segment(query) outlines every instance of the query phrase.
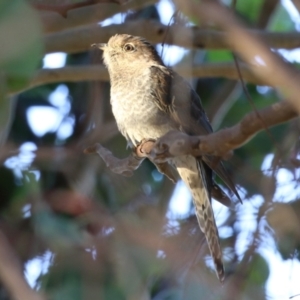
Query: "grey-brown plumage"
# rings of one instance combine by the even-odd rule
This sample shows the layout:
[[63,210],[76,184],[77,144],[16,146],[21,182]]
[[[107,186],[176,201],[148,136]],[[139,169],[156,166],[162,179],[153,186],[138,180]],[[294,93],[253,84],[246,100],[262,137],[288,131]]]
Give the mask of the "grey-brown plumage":
[[[97,46],[104,51],[103,56],[110,75],[111,85],[111,102],[113,113],[116,119],[119,129],[131,145],[135,146],[144,139],[157,139],[171,130],[180,130],[192,135],[201,135],[213,132],[203,108],[199,97],[186,81],[171,69],[165,66],[153,46],[143,38],[122,34],[111,37],[107,44],[101,44]],[[204,233],[220,280],[224,280],[224,271],[218,233],[211,205],[211,190],[214,186],[211,167],[238,196],[234,186],[221,163],[214,167],[213,157],[205,156],[198,158],[190,156],[182,156],[171,159],[170,163],[175,166],[180,176],[189,188],[192,194],[195,206],[197,218],[201,229]]]

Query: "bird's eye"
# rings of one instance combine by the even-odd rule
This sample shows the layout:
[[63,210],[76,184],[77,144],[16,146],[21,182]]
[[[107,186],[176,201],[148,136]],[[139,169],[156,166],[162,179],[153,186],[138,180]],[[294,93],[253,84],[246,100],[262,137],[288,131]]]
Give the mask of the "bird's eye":
[[125,44],[123,48],[124,50],[124,51],[128,52],[132,52],[136,49],[135,48],[132,44],[127,43],[129,44]]

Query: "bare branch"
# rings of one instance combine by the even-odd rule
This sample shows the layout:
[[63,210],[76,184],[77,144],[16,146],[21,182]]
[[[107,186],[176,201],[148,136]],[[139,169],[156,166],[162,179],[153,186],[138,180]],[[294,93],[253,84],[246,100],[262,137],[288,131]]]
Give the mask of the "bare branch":
[[[155,147],[149,151],[151,147],[147,146],[147,150],[144,150],[145,153],[149,153],[150,158],[154,160],[158,159],[163,161],[169,157],[189,154],[195,156],[206,154],[217,156],[225,159],[230,151],[240,147],[251,139],[260,131],[265,129],[265,126],[270,127],[287,121],[297,117],[297,113],[288,102],[279,102],[256,112],[250,112],[237,124],[230,128],[223,129],[217,132],[204,136],[189,136],[180,132],[171,132],[166,135],[156,142]],[[261,122],[262,119],[264,123]]]
[[265,129],[265,126],[270,127],[287,121],[297,117],[297,114],[290,104],[283,101],[272,105],[256,112],[250,112],[237,124],[231,128],[223,129],[217,132],[204,136],[190,136],[182,132],[175,131],[171,131],[155,142],[154,140],[146,140],[142,142],[136,150],[136,155],[133,159],[131,156],[122,160],[114,157],[111,152],[99,145],[89,148],[84,152],[89,153],[93,153],[97,152],[103,159],[111,170],[119,174],[127,175],[127,170],[131,176],[132,171],[138,168],[141,162],[136,158],[148,158],[155,163],[164,163],[171,157],[186,155],[200,156],[206,154],[212,155],[226,159],[232,150],[240,147],[251,139],[260,131]]
[[[213,30],[204,30],[197,27],[186,27],[179,25],[175,25],[168,27],[156,21],[151,20],[139,20],[130,22],[103,27],[96,25],[81,28],[73,29],[47,35],[44,40],[45,46],[45,53],[59,52],[74,53],[81,52],[89,50],[91,44],[101,42],[107,42],[111,36],[117,33],[124,33],[138,36],[142,36],[153,43],[162,43],[163,41],[167,44],[180,46],[188,48],[215,49],[232,49],[232,45],[227,41],[233,39],[229,33]],[[263,40],[272,48],[279,48],[292,49],[300,46],[300,32],[277,33],[261,31],[247,31],[246,36],[250,35]]]
[[62,16],[56,13],[47,12],[40,15],[42,22],[44,26],[44,32],[48,33],[60,31],[82,26],[91,24],[95,24],[104,20],[116,14],[129,11],[143,8],[152,4],[155,4],[159,0],[132,0],[125,4],[121,5],[114,3],[104,3],[93,5],[83,7],[74,9],[68,11],[65,18]]
[[[135,152],[133,152],[127,157],[123,159],[120,159],[116,157],[108,150],[99,144],[89,147],[84,150],[84,153],[89,154],[97,153],[104,161],[107,167],[112,171],[116,173],[127,177],[132,175],[132,171],[136,170],[140,166],[142,162],[146,157],[152,161],[156,166],[158,171],[163,174],[167,177],[174,183],[176,183],[178,179],[178,175],[169,163],[163,162],[153,161],[150,156],[149,153],[155,145],[155,140],[144,140],[136,147]],[[231,202],[227,195],[223,191],[216,183],[214,185],[211,191],[213,198],[220,202],[222,204],[228,207],[231,207]]]
[[112,171],[116,173],[127,177],[132,176],[132,171],[136,170],[141,164],[143,160],[143,158],[138,156],[133,153],[129,156],[127,158],[121,159],[116,158],[111,152],[99,144],[97,144],[84,150],[84,153],[88,154],[97,153],[104,161],[107,167],[111,169]]
[[13,121],[14,117],[15,108],[16,102],[14,97],[7,97],[7,88],[4,75],[3,72],[0,76],[0,109],[1,113],[0,122],[0,145],[1,147],[5,145],[7,138],[9,135],[11,129],[11,125]]
[[262,7],[260,13],[258,17],[256,26],[258,26],[258,28],[265,28],[268,24],[270,19],[274,12],[276,8],[279,3],[279,0],[265,0],[262,5]]
[[292,1],[299,13],[300,13],[300,0],[292,0]]
[[[29,83],[29,85],[21,90],[15,89],[10,91],[10,93],[18,93],[31,88],[45,84],[59,82],[63,82],[96,81],[109,81],[109,76],[107,70],[103,65],[94,65],[90,66],[70,66],[62,68],[52,69],[42,69],[36,72]],[[212,78],[219,77],[237,80],[238,78],[238,74],[236,68],[233,63],[205,63],[198,66],[195,65],[191,66],[178,66],[174,68],[176,72],[185,77],[189,77],[192,76],[196,78]],[[267,82],[260,79],[254,75],[246,64],[240,64],[242,74],[245,81],[259,85],[267,85]]]
[[45,299],[42,295],[32,290],[24,278],[21,264],[18,259],[13,249],[12,249],[3,233],[0,230],[0,276],[1,282],[7,290],[14,300],[41,300]]
[[221,5],[217,2],[204,0],[200,2],[190,1],[175,1],[180,10],[195,19],[199,18],[210,22],[214,22],[226,30],[226,42],[231,49],[239,54],[249,65],[254,74],[266,81],[271,85],[276,86],[285,95],[286,99],[294,105],[298,112],[300,112],[299,98],[300,92],[300,88],[299,84],[300,76],[299,72],[283,61],[280,57],[270,50],[268,45],[264,42],[261,36],[256,36],[251,32],[246,30],[240,22],[238,22],[232,12]]
[[93,5],[99,3],[113,3],[122,4],[123,1],[119,0],[88,0],[80,2],[56,5],[44,3],[32,3],[32,5],[35,9],[39,10],[52,11],[57,13],[63,16],[63,17],[67,17],[67,14],[70,10],[82,7]]

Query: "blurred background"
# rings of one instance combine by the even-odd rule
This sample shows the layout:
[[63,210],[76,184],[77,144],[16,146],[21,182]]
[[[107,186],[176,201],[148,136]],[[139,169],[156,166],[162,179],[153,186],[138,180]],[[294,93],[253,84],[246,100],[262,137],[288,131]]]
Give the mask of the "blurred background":
[[[233,52],[220,46],[197,47],[193,38],[195,24],[199,25],[198,31],[219,30],[214,24],[199,23],[178,12],[172,1],[130,1],[119,4],[112,1],[52,1],[17,0],[0,2],[0,145],[0,249],[0,299],[32,299],[27,294],[29,290],[40,299],[140,299],[144,300],[191,299],[300,299],[300,240],[299,137],[300,125],[297,119],[263,131],[234,152],[234,156],[225,163],[243,200],[243,205],[232,195],[232,207],[228,208],[213,200],[213,206],[219,231],[227,277],[223,286],[218,282],[204,237],[198,226],[190,194],[182,182],[174,184],[160,173],[148,160],[130,178],[114,174],[97,155],[85,155],[82,150],[98,142],[122,159],[130,154],[125,140],[119,133],[112,115],[109,100],[110,87],[107,72],[102,63],[101,52],[89,49],[91,43],[106,42],[111,35],[128,30],[128,33],[145,32],[147,38],[155,44],[166,65],[172,67],[189,81],[201,98],[214,130],[232,126],[239,122],[246,113],[266,107],[284,98],[276,89],[248,77],[246,84],[251,100],[246,95],[235,71]],[[276,47],[271,48],[288,63],[299,69],[300,55],[298,32],[300,28],[299,1],[253,0],[222,0],[222,4],[234,10],[237,17],[252,30],[281,34]],[[167,31],[174,26],[191,32],[190,47],[181,47],[181,31]],[[162,38],[156,28],[164,28]],[[218,178],[218,183],[226,189]]]

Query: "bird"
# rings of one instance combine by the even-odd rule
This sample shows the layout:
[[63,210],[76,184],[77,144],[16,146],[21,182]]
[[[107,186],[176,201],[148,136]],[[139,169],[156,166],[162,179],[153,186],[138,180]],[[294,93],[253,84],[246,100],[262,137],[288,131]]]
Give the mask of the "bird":
[[[213,131],[206,114],[202,106],[200,98],[189,83],[164,63],[153,45],[144,38],[127,34],[116,34],[109,39],[107,43],[92,44],[103,51],[103,60],[109,72],[111,88],[110,93],[110,101],[115,119],[119,130],[131,147],[137,147],[144,139],[152,139],[156,140],[172,130],[182,131],[190,135],[206,135]],[[224,282],[225,274],[222,253],[219,241],[219,236],[211,203],[211,194],[225,195],[214,181],[214,172],[219,176],[236,196],[240,198],[235,186],[220,160],[216,165],[216,157],[209,155],[204,155],[200,157],[194,157],[190,155],[183,155],[169,159],[168,164],[176,169],[180,177],[187,186],[192,195],[196,215],[200,229],[204,233],[214,264],[219,281]]]

